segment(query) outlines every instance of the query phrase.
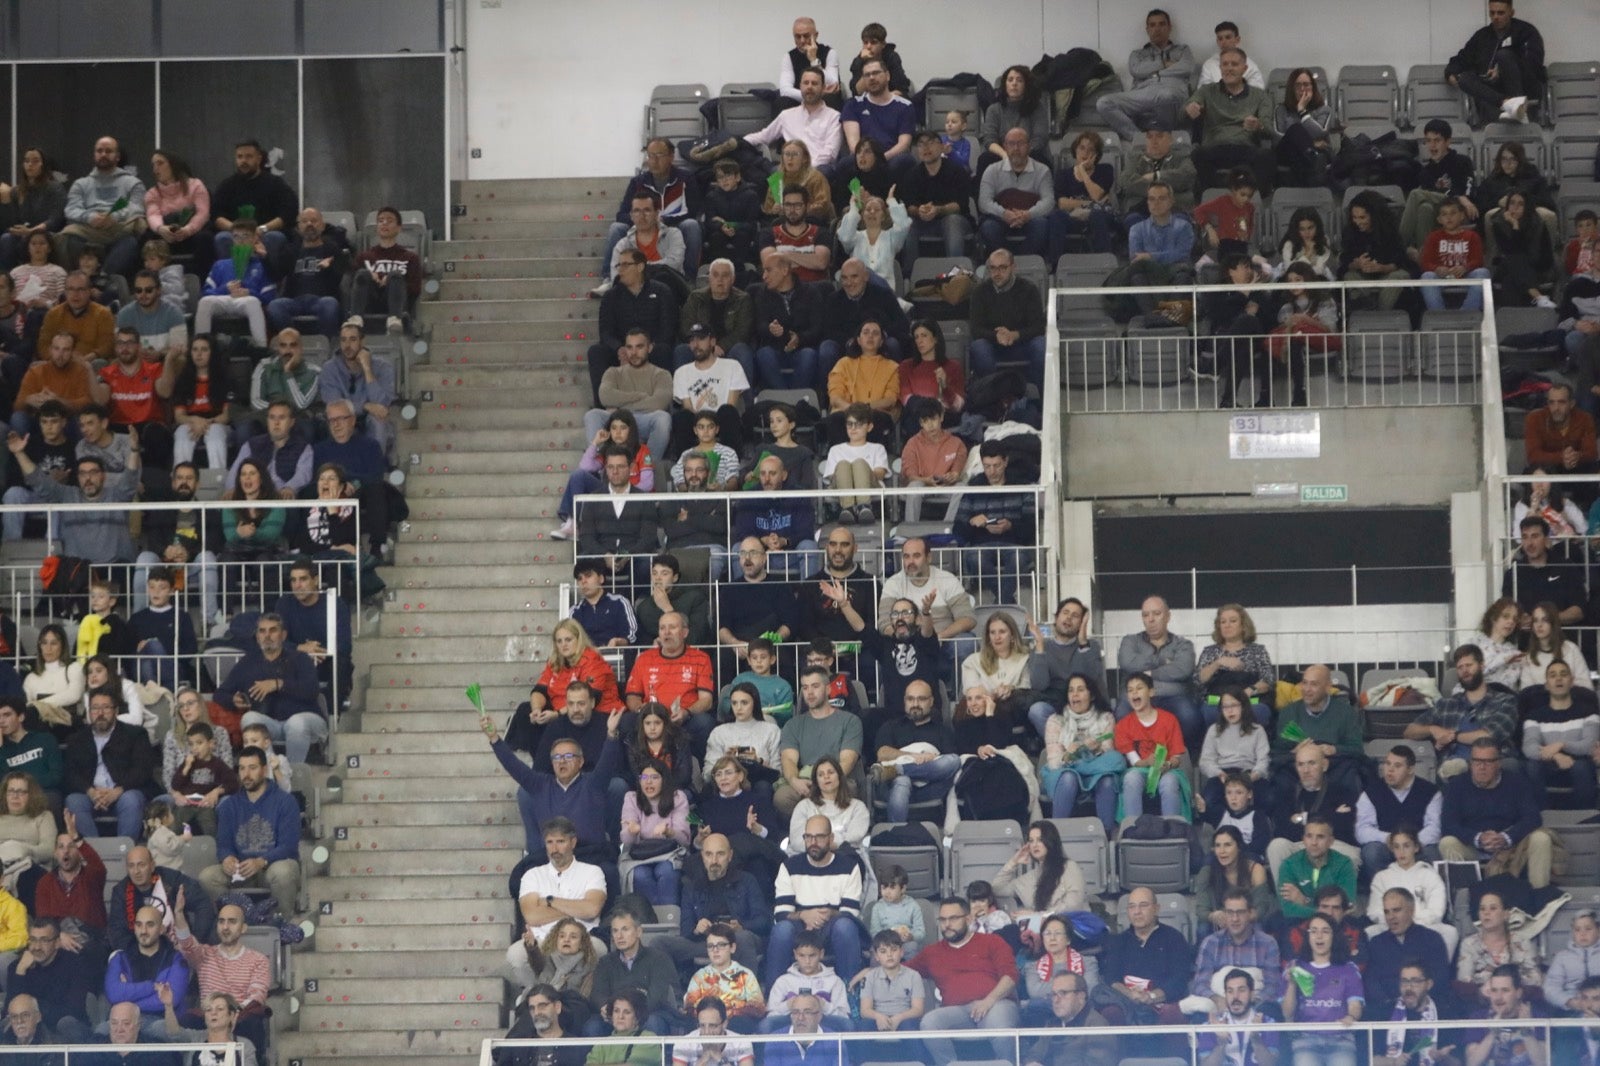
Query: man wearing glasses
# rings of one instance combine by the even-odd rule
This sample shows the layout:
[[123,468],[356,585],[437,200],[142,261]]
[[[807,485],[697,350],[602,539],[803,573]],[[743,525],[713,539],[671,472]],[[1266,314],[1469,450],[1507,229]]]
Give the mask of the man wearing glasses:
[[[541,943],[549,932],[564,918],[571,917],[592,933],[607,899],[606,880],[601,868],[575,859],[578,840],[578,831],[569,819],[555,816],[543,824],[543,842],[548,861],[525,871],[521,877],[518,890],[518,906],[526,925],[522,938],[510,946],[506,959],[522,988],[532,988],[538,981],[527,949]],[[557,758],[570,753],[557,751]]]
[[[1049,1066],[1066,1062],[1081,1063],[1085,1066],[1111,1066],[1118,1061],[1116,1039],[1111,1037],[1045,1036],[1038,1039],[1027,1051],[1024,1061],[1027,1066]],[[1050,988],[1050,1004],[1054,1017],[1046,1028],[1074,1029],[1109,1026],[1108,1021],[1088,1005],[1088,986],[1084,975],[1071,972],[1061,972],[1052,977]]]
[[753,1066],[754,1059],[753,1048],[747,1041],[728,1040],[727,1011],[721,1000],[711,995],[699,1001],[695,1011],[698,1027],[687,1034],[687,1039],[674,1043],[671,1061],[674,1066]]
[[[1015,995],[1019,979],[1014,956],[1006,942],[996,934],[978,931],[972,923],[970,903],[963,897],[951,896],[940,903],[937,919],[941,939],[918,953],[906,966],[934,981],[943,1005],[924,1014],[920,1028],[925,1031],[968,1029],[1011,1030],[1019,1025],[1019,1008]],[[931,1062],[950,1063],[958,1060],[953,1041],[947,1036],[926,1039]],[[1010,1058],[1013,1046],[1012,1037],[996,1035],[992,1041],[995,1058]]]
[[134,278],[132,288],[133,302],[117,311],[116,324],[119,330],[131,328],[136,331],[139,344],[153,353],[168,358],[186,353],[188,334],[184,314],[162,300],[159,275],[153,270],[141,270]]
[[29,921],[27,948],[12,965],[7,975],[6,988],[13,997],[8,1013],[12,1015],[13,1029],[19,1000],[29,1000],[41,1015],[46,1029],[62,1042],[87,1043],[91,1031],[85,1002],[88,995],[102,993],[103,964],[97,968],[91,954],[78,949],[63,950],[60,924],[57,918],[37,916]]
[[183,352],[183,347],[170,348],[158,359],[147,359],[137,328],[130,326],[118,326],[115,334],[114,360],[98,372],[113,432],[123,432],[134,426],[139,430],[137,446],[148,452],[147,464],[157,470],[171,467],[173,436],[167,420],[165,402],[171,397]]
[[804,852],[788,857],[779,871],[776,883],[775,925],[767,947],[765,983],[769,988],[792,962],[796,936],[802,927],[823,935],[834,952],[839,977],[847,983],[862,966],[863,935],[859,918],[862,893],[861,861],[853,851],[836,851],[831,825],[825,816],[809,817],[803,828]]
[[1544,888],[1551,881],[1552,837],[1542,826],[1541,812],[1531,782],[1520,773],[1503,773],[1499,743],[1487,734],[1471,743],[1468,774],[1453,776],[1445,787],[1441,827],[1444,834],[1438,847],[1445,861],[1477,861],[1485,863],[1485,876],[1507,872],[1523,875],[1534,889]]
[[801,994],[792,999],[788,1011],[790,1024],[786,1032],[800,1039],[765,1045],[764,1066],[836,1066],[843,1061],[838,1041],[820,1039],[822,1013],[821,1001],[812,994]]

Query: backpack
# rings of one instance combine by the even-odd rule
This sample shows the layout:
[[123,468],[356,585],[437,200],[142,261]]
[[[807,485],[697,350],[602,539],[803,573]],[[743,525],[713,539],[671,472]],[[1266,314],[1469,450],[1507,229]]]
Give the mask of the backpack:
[[954,784],[959,816],[964,820],[1012,820],[1021,825],[1029,824],[1029,789],[1020,774],[1008,759],[1001,757],[973,758],[963,763]]
[[50,555],[43,560],[39,569],[39,577],[43,594],[36,608],[36,612],[45,616],[76,619],[85,613],[90,574],[90,563],[87,559],[63,555]]

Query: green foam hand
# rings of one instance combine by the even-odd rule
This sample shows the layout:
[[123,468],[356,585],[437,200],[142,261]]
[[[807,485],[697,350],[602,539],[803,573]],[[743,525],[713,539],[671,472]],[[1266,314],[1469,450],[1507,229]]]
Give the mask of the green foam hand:
[[482,700],[480,683],[474,682],[469,684],[465,691],[466,696],[480,717],[488,716]]
[[1315,985],[1314,975],[1300,966],[1296,965],[1289,970],[1289,975],[1295,983],[1301,996],[1310,996],[1313,992]]
[[231,258],[236,280],[242,283],[248,269],[253,250],[250,245],[235,243],[231,249]]
[[1280,731],[1280,738],[1297,744],[1309,738],[1298,722],[1291,722]]
[[1155,749],[1148,764],[1145,786],[1145,792],[1148,797],[1156,794],[1162,772],[1162,768],[1167,760],[1167,746],[1160,743]]

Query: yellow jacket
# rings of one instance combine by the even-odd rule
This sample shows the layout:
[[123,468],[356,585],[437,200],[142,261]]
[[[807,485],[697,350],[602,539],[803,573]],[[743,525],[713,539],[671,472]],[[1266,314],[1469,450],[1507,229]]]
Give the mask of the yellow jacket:
[[27,914],[22,902],[0,888],[0,951],[11,952],[19,952],[26,949],[28,939],[27,928]]
[[880,399],[896,400],[895,405],[887,409],[891,415],[898,412],[899,377],[897,363],[881,355],[840,358],[830,373],[828,380],[829,406],[837,408],[844,404],[861,403],[871,404]]

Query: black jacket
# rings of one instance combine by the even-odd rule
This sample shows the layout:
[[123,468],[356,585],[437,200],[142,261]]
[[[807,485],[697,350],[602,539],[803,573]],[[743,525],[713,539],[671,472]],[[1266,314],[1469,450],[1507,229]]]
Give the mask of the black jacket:
[[1516,54],[1522,65],[1524,77],[1537,84],[1524,86],[1529,97],[1537,99],[1545,80],[1545,50],[1542,36],[1536,28],[1521,19],[1513,18],[1503,35],[1487,25],[1479,28],[1446,66],[1446,78],[1466,73],[1485,74],[1495,63],[1497,54],[1505,44],[1509,44],[1509,50]]
[[580,556],[652,554],[657,550],[659,533],[656,523],[656,504],[647,494],[629,493],[630,500],[624,505],[620,517],[609,500],[579,505],[577,519],[580,532],[578,550]]
[[601,300],[598,323],[599,343],[612,353],[621,347],[628,332],[635,327],[645,329],[656,347],[668,351],[676,344],[678,305],[670,290],[660,282],[647,280],[637,295],[621,284],[613,284]]
[[[816,288],[798,281],[787,295],[769,290],[765,285],[752,286],[750,293],[754,302],[754,342],[757,347],[773,347],[782,349],[787,342],[787,333],[798,335],[798,348],[816,348],[823,338],[823,316],[822,299]],[[773,337],[769,329],[771,321],[778,321],[786,331],[784,338]]]
[[908,320],[892,290],[881,286],[868,284],[859,298],[852,299],[840,288],[829,293],[823,303],[822,328],[823,338],[845,345],[856,338],[863,320],[870,318],[878,321],[886,339],[892,337],[897,339],[906,353],[910,351],[910,330]]
[[[213,943],[215,938],[216,906],[197,880],[179,871],[164,867],[156,867],[156,878],[162,884],[166,901],[175,901],[180,890],[184,893],[185,915],[192,934],[201,943]],[[108,921],[106,933],[112,950],[130,950],[135,943],[131,926],[132,915],[144,904],[155,897],[137,888],[127,876],[113,886],[107,911]]]
[[[178,529],[179,519],[183,512],[172,510],[143,511],[141,549],[150,551],[160,557],[168,545],[178,543],[187,550],[190,561],[195,560],[202,549],[220,554],[226,544],[220,510],[213,509],[196,513],[204,527],[204,545],[195,533],[199,530],[193,526],[180,533]],[[159,486],[146,489],[145,497],[149,502],[162,503],[177,502],[177,497],[169,487]]]
[[[145,730],[116,720],[103,752],[103,759],[114,783],[125,790],[138,789],[153,797],[156,755]],[[66,785],[70,793],[85,793],[92,787],[100,758],[97,754],[92,728],[81,728],[74,733],[65,746]]]

